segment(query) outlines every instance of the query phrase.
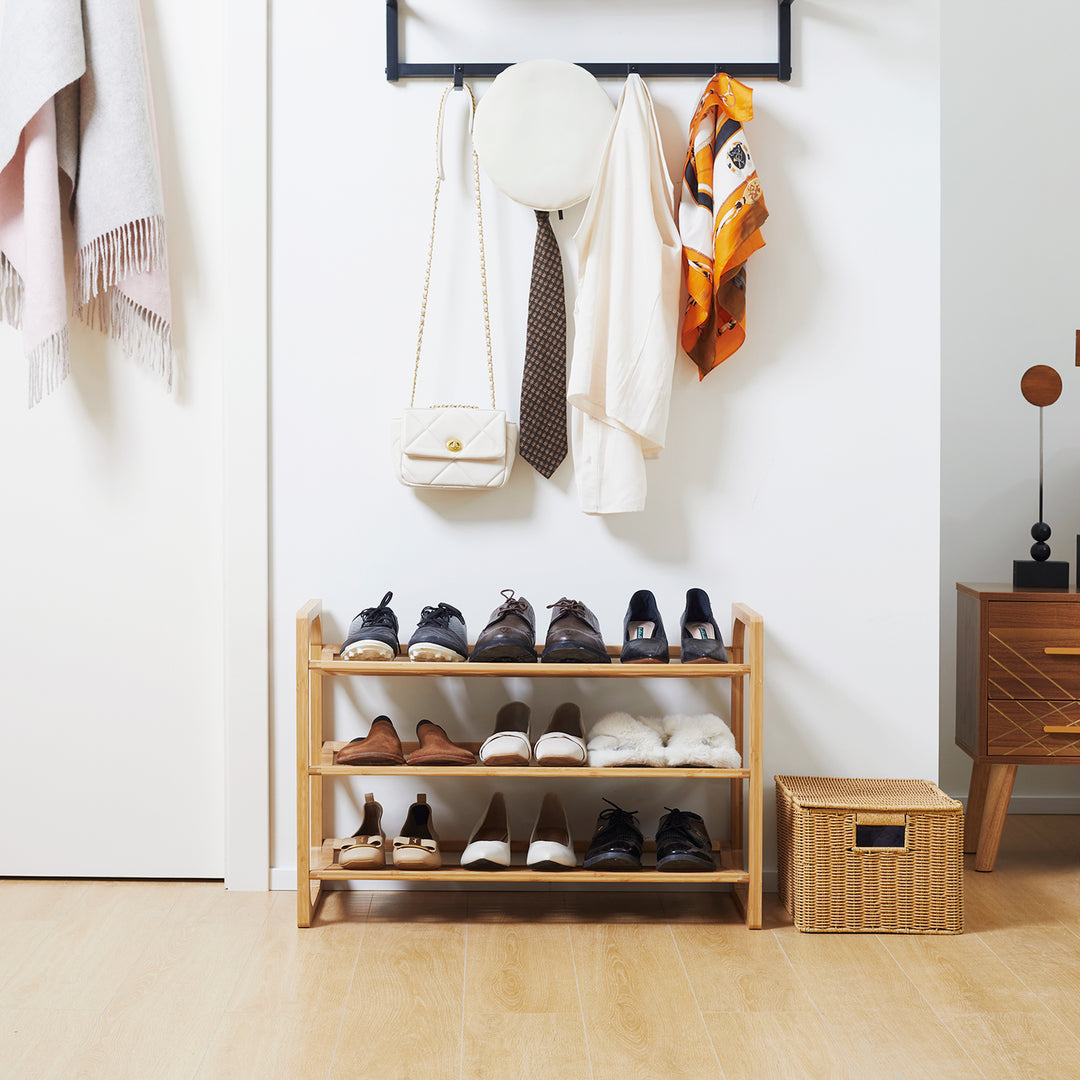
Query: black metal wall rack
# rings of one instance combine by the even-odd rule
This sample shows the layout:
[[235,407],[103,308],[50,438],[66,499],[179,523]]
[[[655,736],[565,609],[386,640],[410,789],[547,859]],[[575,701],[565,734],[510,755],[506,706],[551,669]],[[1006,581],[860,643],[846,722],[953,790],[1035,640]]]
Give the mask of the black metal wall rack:
[[[791,79],[791,6],[794,0],[777,0],[778,24],[778,58],[777,62],[749,63],[583,63],[579,65],[598,78],[620,78],[636,72],[644,77],[685,77],[708,78],[721,71],[738,78],[770,78],[785,82]],[[429,78],[452,79],[459,87],[465,78],[493,78],[512,64],[509,63],[446,63],[424,64],[402,62],[399,50],[399,0],[386,0],[387,50],[386,78],[392,83],[407,78]]]

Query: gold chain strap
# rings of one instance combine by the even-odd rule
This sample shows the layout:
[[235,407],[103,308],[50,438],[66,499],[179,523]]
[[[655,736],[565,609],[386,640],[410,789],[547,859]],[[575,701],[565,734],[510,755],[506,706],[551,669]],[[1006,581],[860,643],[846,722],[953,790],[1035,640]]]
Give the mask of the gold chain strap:
[[[430,282],[439,198],[442,179],[441,149],[442,145],[442,127],[444,106],[450,91],[455,88],[451,85],[444,90],[439,106],[435,140],[435,182],[432,220],[420,316],[410,407],[414,407]],[[474,144],[472,150],[474,173],[483,307],[489,381],[491,396],[491,408],[495,408],[495,396],[484,239],[478,158]],[[464,83],[464,88],[469,94],[472,116],[475,116],[475,98],[470,87]],[[477,406],[453,406],[467,408],[477,408]]]

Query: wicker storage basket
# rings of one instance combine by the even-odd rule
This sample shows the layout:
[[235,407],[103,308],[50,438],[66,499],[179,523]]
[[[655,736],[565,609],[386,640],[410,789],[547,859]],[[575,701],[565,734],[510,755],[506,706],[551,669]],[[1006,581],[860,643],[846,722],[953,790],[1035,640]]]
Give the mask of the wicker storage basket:
[[953,934],[963,932],[963,806],[925,780],[864,779],[776,776],[778,835],[778,869],[780,897],[800,931]]

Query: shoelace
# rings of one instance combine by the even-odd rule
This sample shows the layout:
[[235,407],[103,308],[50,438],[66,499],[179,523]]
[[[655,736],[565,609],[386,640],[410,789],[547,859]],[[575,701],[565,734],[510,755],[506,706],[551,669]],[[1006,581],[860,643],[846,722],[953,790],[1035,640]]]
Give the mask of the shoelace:
[[453,606],[441,602],[436,606],[427,606],[422,609],[419,626],[437,625],[448,628],[449,618],[455,617],[464,622],[461,612]]
[[570,599],[564,597],[552,604],[547,605],[548,609],[554,609],[552,622],[569,614],[573,614],[589,624],[591,620],[588,610],[584,604],[579,601]]
[[393,611],[387,606],[392,597],[392,592],[388,591],[377,606],[364,609],[359,613],[362,620],[362,626],[383,625],[393,627],[396,621]]
[[504,603],[499,606],[498,611],[499,616],[512,613],[527,617],[528,601],[523,597],[519,597],[515,596],[514,590],[502,590],[501,595],[505,597]]
[[665,807],[663,808],[668,811],[669,817],[662,823],[664,831],[675,829],[700,833],[704,828],[704,823],[700,816],[691,812],[686,812],[676,808]]
[[600,831],[599,822],[604,822],[603,828],[616,827],[622,825],[640,831],[635,820],[636,810],[626,811],[604,797],[603,801],[609,804],[610,809],[601,811],[598,818],[598,831]]

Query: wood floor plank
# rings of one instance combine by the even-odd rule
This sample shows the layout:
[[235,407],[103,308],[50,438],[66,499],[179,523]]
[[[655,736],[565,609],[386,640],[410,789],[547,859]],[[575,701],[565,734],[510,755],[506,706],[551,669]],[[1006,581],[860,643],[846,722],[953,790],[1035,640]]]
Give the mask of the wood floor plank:
[[863,1008],[829,1015],[825,1021],[825,1027],[857,1079],[876,1080],[885,1076],[891,1080],[982,1080],[983,1074],[945,1026],[927,1005],[919,1009],[902,1009],[883,1011],[867,1003]]
[[0,1012],[0,1076],[14,1080],[66,1080],[68,1060],[74,1055],[92,1027],[95,1017],[94,1012],[3,1008]]
[[252,947],[266,919],[271,903],[271,893],[227,893],[218,885],[213,895],[182,894],[161,930],[153,938],[102,1013],[82,1049],[70,1063],[71,1080],[187,1080],[194,1076],[224,1013]]
[[130,882],[87,883],[79,892],[80,904],[57,921],[35,950],[32,963],[22,965],[0,989],[0,1007],[102,1011],[166,921],[180,895],[207,896],[222,889],[219,884],[176,890],[160,883]]
[[791,1012],[787,1013],[715,1013],[706,1015],[706,1023],[726,1080],[853,1080],[852,1074],[816,1012]]
[[1061,924],[1050,926],[1012,927],[985,933],[980,937],[1001,961],[1021,980],[1074,1035],[1080,1037],[1080,935]]
[[979,935],[966,934],[961,936],[902,935],[882,936],[883,944],[922,994],[928,1004],[941,1017],[972,1013],[1024,1012],[1043,1012],[1045,1007],[989,948]]
[[367,924],[357,969],[342,1020],[341,1032],[329,1075],[330,1080],[455,1080],[460,1077],[463,991],[465,968],[466,932],[465,926],[375,922]]
[[509,892],[476,891],[468,893],[467,916],[470,925],[481,923],[522,923],[530,925],[567,923],[570,917],[567,912],[565,892],[553,889],[545,891]]
[[13,921],[34,920],[57,920],[67,918],[86,905],[86,895],[92,883],[78,880],[54,880],[16,879],[0,879],[0,925]]
[[306,930],[295,927],[295,900],[292,893],[274,893],[268,918],[252,948],[233,994],[226,1007],[229,1012],[249,1010],[273,1013],[301,1008],[315,1014],[331,1011],[336,1020],[340,1019],[352,980],[365,928],[365,922],[332,922]]
[[667,925],[642,924],[637,926],[572,924],[570,932],[594,1080],[702,1080],[722,1076],[689,982]]
[[798,976],[789,963],[775,936],[769,931],[748,932],[743,925],[691,926],[679,924],[670,928],[702,1012],[806,1012],[813,1008]]
[[429,890],[411,891],[389,891],[373,893],[366,918],[369,923],[394,923],[411,925],[424,924],[457,924],[466,922],[468,898],[466,892],[440,892]]
[[824,1014],[846,1011],[859,1006],[871,999],[883,1010],[922,1008],[925,1002],[912,980],[908,978],[876,936],[863,934],[829,934],[803,933],[792,928],[773,932],[803,984],[807,986],[815,1007]]
[[989,1080],[1043,1080],[1076,1077],[1080,1058],[1080,1042],[1054,1017],[1048,1013],[1019,1012],[976,1015],[957,1015],[949,1018],[946,1023],[953,1035]]
[[466,1012],[460,1080],[588,1080],[589,1064],[580,1011],[570,1013],[558,1014],[493,1013],[487,1014]]
[[469,925],[468,936],[464,1005],[466,1013],[572,1013],[581,1017],[568,925],[523,925],[502,923]]
[[[60,924],[56,921],[34,920],[27,919],[18,921],[0,922],[0,990],[32,961],[39,948],[46,939],[57,930]],[[24,983],[33,980],[33,974],[28,972],[24,977]]]

